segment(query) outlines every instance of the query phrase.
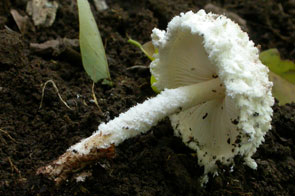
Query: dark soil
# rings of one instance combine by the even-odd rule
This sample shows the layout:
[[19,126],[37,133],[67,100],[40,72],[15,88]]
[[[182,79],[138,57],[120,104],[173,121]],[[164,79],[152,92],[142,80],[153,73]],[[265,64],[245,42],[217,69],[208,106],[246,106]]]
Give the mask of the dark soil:
[[[154,27],[165,28],[172,17],[183,11],[192,10],[196,11],[204,7],[208,2],[236,13],[246,20],[250,38],[263,49],[278,48],[284,57],[295,60],[295,2],[291,0],[246,1],[238,0],[195,1],[191,0],[108,0],[109,9],[100,13],[94,12],[105,44],[109,65],[114,86],[110,87],[96,83],[95,91],[101,110],[92,102],[92,81],[85,73],[80,61],[74,61],[65,54],[56,54],[50,50],[41,54],[30,50],[30,43],[39,43],[52,39],[65,38],[78,39],[78,23],[76,2],[71,0],[60,0],[56,20],[51,27],[31,28],[21,35],[10,13],[10,9],[15,9],[21,14],[25,15],[26,0],[0,0],[0,157],[0,195],[121,195],[238,195],[242,196],[261,195],[295,195],[295,103],[280,107],[274,105],[273,129],[267,134],[265,142],[258,150],[254,157],[259,165],[257,171],[251,170],[237,157],[233,173],[228,167],[220,166],[220,175],[214,178],[210,177],[209,182],[205,188],[200,187],[198,181],[203,172],[192,155],[192,151],[183,144],[180,139],[173,136],[173,132],[168,119],[164,120],[147,134],[128,140],[116,148],[116,155],[114,159],[102,161],[85,169],[93,173],[84,183],[76,183],[72,178],[57,188],[52,182],[41,176],[35,176],[36,169],[45,165],[59,156],[70,146],[95,131],[100,122],[108,121],[135,104],[155,95],[149,84],[150,73],[148,69],[149,61],[136,47],[127,43],[127,35],[143,43],[149,40],[151,31]],[[42,108],[39,110],[43,83],[52,79],[56,84],[62,97],[74,110],[68,109],[59,99],[52,85],[47,84]],[[146,68],[127,69],[136,65],[146,66]]]

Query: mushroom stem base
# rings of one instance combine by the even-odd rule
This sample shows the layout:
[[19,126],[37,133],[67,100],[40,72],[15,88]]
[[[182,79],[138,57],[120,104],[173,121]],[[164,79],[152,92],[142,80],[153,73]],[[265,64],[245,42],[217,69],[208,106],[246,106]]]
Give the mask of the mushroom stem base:
[[[66,153],[62,155],[56,160],[50,164],[38,170],[38,174],[44,174],[52,178],[57,182],[66,179],[68,174],[80,169],[81,165],[89,164],[101,157],[110,157],[103,153],[110,149],[113,145],[117,146],[122,142],[127,139],[148,131],[153,126],[157,124],[161,120],[168,116],[207,101],[223,97],[225,91],[222,84],[218,78],[212,80],[192,85],[181,87],[174,89],[166,89],[155,97],[147,100],[143,103],[137,105],[131,108],[126,112],[121,114],[117,117],[107,123],[103,123],[99,125],[98,130],[93,135],[70,147]],[[82,160],[87,160],[84,164],[80,163]],[[101,153],[92,153],[94,152],[99,152]],[[98,158],[95,158],[96,154]]]

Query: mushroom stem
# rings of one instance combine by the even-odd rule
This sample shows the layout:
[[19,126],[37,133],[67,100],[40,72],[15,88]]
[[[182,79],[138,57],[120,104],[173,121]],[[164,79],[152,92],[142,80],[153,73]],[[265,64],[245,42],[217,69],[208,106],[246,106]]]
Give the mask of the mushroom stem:
[[[210,100],[220,98],[224,96],[225,90],[219,78],[187,86],[180,87],[173,89],[166,89],[155,97],[147,100],[143,103],[130,108],[127,112],[121,114],[117,117],[107,123],[102,123],[94,134],[69,148],[66,153],[62,155],[55,161],[47,166],[40,168],[38,172],[54,178],[56,182],[58,182],[66,178],[67,174],[82,168],[82,166],[103,157],[110,157],[110,153],[104,153],[111,151],[112,146],[116,146],[127,139],[148,131],[153,126],[157,124],[161,120],[170,115],[207,101]],[[96,153],[99,157],[95,158]]]

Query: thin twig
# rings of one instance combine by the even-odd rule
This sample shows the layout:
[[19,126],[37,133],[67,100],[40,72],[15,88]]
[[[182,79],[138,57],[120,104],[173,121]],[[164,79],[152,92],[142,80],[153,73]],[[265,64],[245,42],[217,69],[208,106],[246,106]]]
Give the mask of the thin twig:
[[148,66],[136,65],[134,66],[132,66],[125,69],[127,70],[131,70],[138,69],[142,69],[145,70],[150,68]]
[[8,157],[8,160],[11,167],[11,172],[16,171],[14,172],[18,173],[18,174],[21,179],[21,173],[19,169],[14,165],[10,157]]
[[99,105],[94,91],[95,84],[93,81],[92,90],[92,95],[94,102],[97,107],[99,111],[100,113],[101,111],[101,109]]
[[0,128],[0,132],[4,133],[6,136],[14,142],[17,143],[17,141],[12,137],[11,136],[8,132]]
[[43,108],[42,107],[43,100],[44,98],[44,94],[45,88],[48,83],[52,83],[53,86],[59,98],[62,102],[68,109],[73,110],[62,98],[56,85],[54,81],[53,80],[49,80],[45,82],[42,89],[42,95],[39,109]]

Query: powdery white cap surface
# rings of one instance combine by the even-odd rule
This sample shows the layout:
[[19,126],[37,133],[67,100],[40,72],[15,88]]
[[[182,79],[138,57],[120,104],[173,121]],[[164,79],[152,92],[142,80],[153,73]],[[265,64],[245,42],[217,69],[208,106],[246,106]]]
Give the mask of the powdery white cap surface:
[[225,97],[205,102],[181,112],[170,116],[171,122],[177,136],[181,137],[184,143],[197,152],[199,165],[205,166],[205,174],[217,171],[216,160],[227,165],[233,163],[234,155],[242,155],[249,166],[254,169],[258,166],[251,157],[262,142],[266,133],[271,127],[272,106],[274,102],[271,92],[272,84],[268,79],[268,69],[259,61],[259,52],[246,33],[241,30],[239,26],[228,18],[210,13],[206,14],[203,9],[196,13],[188,12],[175,17],[169,22],[166,32],[155,28],[152,35],[153,45],[158,49],[158,53],[154,55],[155,60],[151,64],[151,71],[157,81],[154,85],[160,90],[167,88],[174,88],[210,80],[218,77],[225,87]]

